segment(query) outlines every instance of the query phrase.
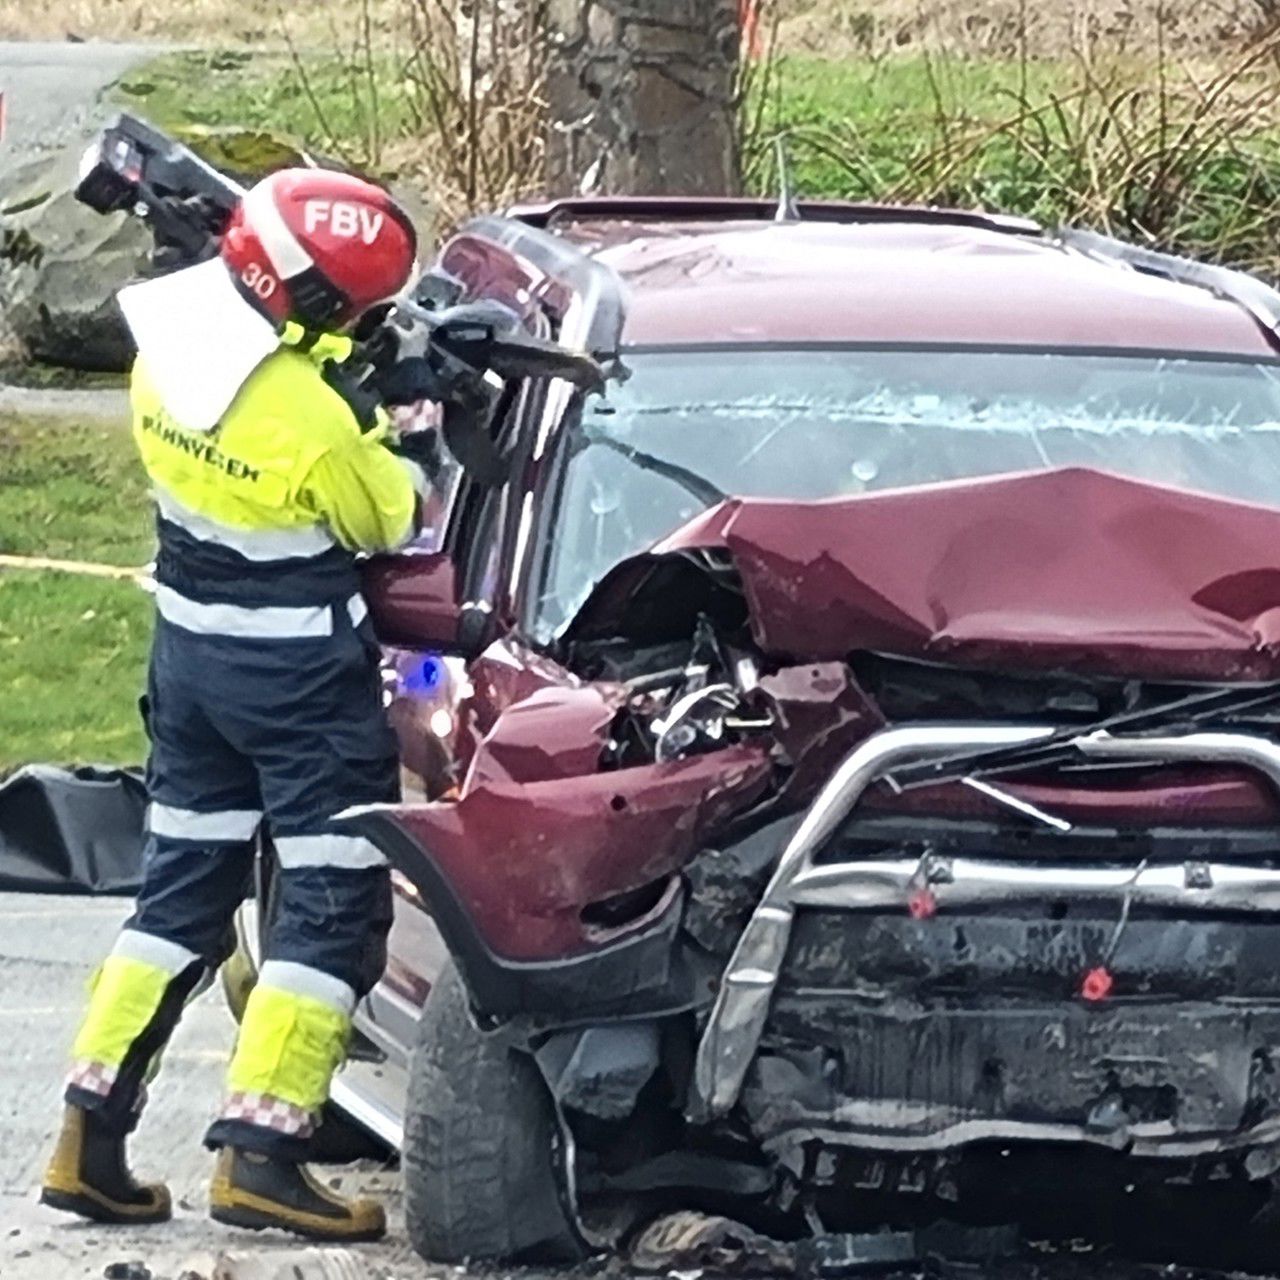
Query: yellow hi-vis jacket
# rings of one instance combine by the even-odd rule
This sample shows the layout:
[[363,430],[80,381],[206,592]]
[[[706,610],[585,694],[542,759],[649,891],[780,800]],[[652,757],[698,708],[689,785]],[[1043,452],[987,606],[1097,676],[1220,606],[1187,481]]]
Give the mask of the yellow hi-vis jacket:
[[351,551],[376,551],[397,547],[413,534],[416,494],[410,468],[386,447],[387,423],[363,433],[348,402],[322,378],[320,367],[326,359],[340,359],[351,350],[348,339],[325,335],[306,352],[291,345],[288,331],[283,345],[253,370],[216,426],[210,431],[186,430],[166,413],[141,357],[135,363],[130,386],[134,436],[164,513],[166,497],[174,510],[195,514],[253,545],[253,535],[263,534],[262,547],[278,546],[286,558],[292,547],[318,549],[324,537]]

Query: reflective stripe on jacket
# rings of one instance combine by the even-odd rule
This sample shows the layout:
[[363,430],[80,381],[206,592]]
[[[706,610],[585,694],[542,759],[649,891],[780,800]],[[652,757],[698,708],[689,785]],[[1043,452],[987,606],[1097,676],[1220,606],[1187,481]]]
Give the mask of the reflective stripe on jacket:
[[[135,364],[131,384],[134,436],[156,495],[160,546],[157,562],[158,600],[163,614],[175,595],[199,605],[287,611],[347,602],[358,588],[352,553],[388,549],[403,543],[413,532],[416,496],[410,471],[386,446],[385,425],[363,433],[348,403],[322,378],[320,364],[347,351],[345,339],[324,337],[306,352],[284,344],[249,376],[218,423],[208,432],[183,428],[166,412],[141,356]],[[185,609],[189,627],[192,619],[220,615]]]

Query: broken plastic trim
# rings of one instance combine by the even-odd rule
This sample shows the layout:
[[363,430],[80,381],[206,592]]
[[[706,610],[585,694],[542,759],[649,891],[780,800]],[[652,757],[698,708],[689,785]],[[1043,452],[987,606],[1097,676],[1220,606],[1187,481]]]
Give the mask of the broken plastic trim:
[[[466,223],[459,231],[457,239],[470,237],[496,244],[535,268],[538,273],[566,286],[572,293],[581,315],[580,324],[573,326],[572,340],[594,355],[608,357],[618,353],[626,310],[626,291],[620,277],[610,268],[589,256],[562,238],[516,219],[493,216],[480,216]],[[562,341],[569,335],[559,334]]]
[[[908,883],[918,882],[925,865],[913,862],[909,878],[898,878],[899,863],[872,862],[813,866],[814,855],[872,785],[897,765],[971,748],[1008,746],[1041,741],[1055,736],[1052,727],[934,724],[882,730],[852,750],[823,789],[781,855],[773,877],[734,949],[698,1049],[689,1111],[697,1121],[725,1114],[735,1104],[761,1038],[784,961],[797,906],[876,909],[905,903]],[[1254,910],[1275,910],[1280,904],[1280,873],[1243,871],[1234,867],[1197,868],[1194,876],[1183,869],[1154,868],[1137,874],[1122,868],[1114,885],[1098,870],[999,866],[956,860],[948,876],[944,862],[936,877],[950,900],[964,902],[966,894],[1006,897],[1018,891],[1038,897],[1057,891],[1129,895],[1141,889],[1151,900],[1185,909],[1217,891],[1220,905],[1236,906],[1256,895],[1266,895]],[[1280,790],[1280,745],[1255,736],[1235,733],[1202,733],[1173,737],[1118,738],[1102,733],[1081,737],[1071,745],[1091,758],[1162,763],[1181,761],[1237,763],[1259,770]]]
[[795,879],[810,867],[814,854],[871,785],[898,764],[967,749],[1006,747],[1044,740],[1055,733],[1052,727],[935,724],[887,729],[872,735],[846,757],[815,801],[782,854],[772,878],[738,942],[726,970],[712,1012],[698,1048],[692,1099],[695,1118],[707,1118],[727,1112],[736,1100],[762,1034],[789,940],[794,913],[791,895]]

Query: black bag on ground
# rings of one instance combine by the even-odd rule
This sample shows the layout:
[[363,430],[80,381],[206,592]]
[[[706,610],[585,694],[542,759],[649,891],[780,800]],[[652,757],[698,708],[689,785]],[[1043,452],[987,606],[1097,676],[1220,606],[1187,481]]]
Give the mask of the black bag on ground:
[[71,769],[32,764],[0,782],[0,891],[132,895],[140,884],[146,801],[145,785],[137,772],[89,765]]

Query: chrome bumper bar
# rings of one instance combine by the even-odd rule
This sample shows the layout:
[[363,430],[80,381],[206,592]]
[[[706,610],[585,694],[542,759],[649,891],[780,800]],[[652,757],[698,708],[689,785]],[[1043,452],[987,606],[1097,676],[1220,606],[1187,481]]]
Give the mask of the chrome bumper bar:
[[[728,964],[698,1049],[690,1110],[695,1119],[707,1119],[727,1112],[737,1100],[766,1023],[798,907],[856,910],[906,910],[913,890],[928,887],[939,907],[1056,897],[1106,899],[1198,911],[1221,910],[1280,911],[1280,872],[1206,864],[1107,869],[933,858],[916,861],[861,861],[813,866],[813,858],[873,784],[901,766],[965,752],[1033,744],[1056,732],[1045,726],[922,724],[882,730],[850,752],[824,787],[780,857],[772,877]],[[1261,771],[1280,791],[1280,745],[1248,734],[1209,732],[1179,736],[1118,738],[1102,732],[1083,736],[1070,744],[1084,757],[1094,760],[1235,763]]]
[[861,861],[812,868],[796,879],[790,901],[793,905],[852,910],[901,909],[917,886],[927,884],[938,909],[1069,898],[1073,902],[1127,898],[1133,906],[1176,908],[1192,914],[1202,911],[1280,912],[1280,871],[1256,870],[1238,865],[1195,862],[1127,869],[1012,863],[981,860],[939,858],[897,861]]

